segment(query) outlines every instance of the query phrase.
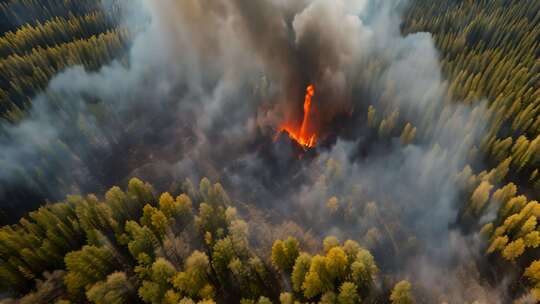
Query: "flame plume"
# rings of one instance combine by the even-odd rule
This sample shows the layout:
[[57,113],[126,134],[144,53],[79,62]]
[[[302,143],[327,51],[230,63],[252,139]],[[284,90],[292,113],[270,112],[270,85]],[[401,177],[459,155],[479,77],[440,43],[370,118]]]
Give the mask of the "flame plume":
[[307,88],[303,106],[304,114],[301,126],[299,128],[286,124],[280,126],[278,134],[281,132],[286,132],[289,136],[292,139],[305,149],[311,148],[315,147],[316,143],[317,137],[316,133],[310,130],[310,120],[312,108],[312,99],[315,93],[315,89],[314,85],[310,84]]

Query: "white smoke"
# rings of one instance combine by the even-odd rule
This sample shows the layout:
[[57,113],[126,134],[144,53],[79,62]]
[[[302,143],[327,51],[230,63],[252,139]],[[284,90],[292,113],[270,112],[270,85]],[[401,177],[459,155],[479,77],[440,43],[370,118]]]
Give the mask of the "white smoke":
[[[475,110],[462,106],[444,104],[446,85],[441,74],[437,52],[430,33],[419,33],[403,37],[400,33],[400,15],[405,6],[404,1],[368,0],[224,1],[202,0],[148,0],[128,9],[129,17],[123,24],[139,32],[133,40],[126,64],[114,62],[96,72],[87,72],[81,67],[68,68],[54,78],[45,92],[36,98],[27,117],[17,125],[2,125],[6,137],[0,140],[0,182],[8,188],[19,183],[42,183],[30,173],[46,163],[55,163],[34,176],[53,175],[62,180],[43,185],[55,200],[67,191],[86,191],[107,188],[133,175],[157,181],[206,176],[226,181],[235,194],[250,203],[285,214],[320,233],[328,231],[363,241],[363,235],[379,221],[368,216],[359,221],[344,225],[329,217],[325,204],[330,194],[348,196],[362,209],[370,200],[380,207],[392,206],[389,218],[396,214],[405,236],[417,239],[419,251],[387,256],[396,273],[410,277],[435,294],[452,294],[455,300],[472,300],[463,291],[456,269],[474,260],[475,254],[463,254],[463,247],[478,246],[474,237],[464,237],[449,228],[456,215],[459,190],[452,177],[465,165],[470,150],[481,135],[485,110],[481,105]],[[358,116],[349,131],[353,136],[339,139],[312,159],[301,163],[293,157],[289,146],[270,143],[277,126],[301,100],[306,83],[316,83],[317,103],[325,124],[331,123],[336,116],[348,112],[363,113],[372,103],[380,115],[389,115],[393,109],[400,109],[399,120],[417,126],[420,134],[414,144],[402,146],[397,137],[385,144],[372,141],[365,115]],[[339,163],[342,170],[336,180],[326,180],[329,160]],[[101,160],[107,160],[107,168],[95,168]]]

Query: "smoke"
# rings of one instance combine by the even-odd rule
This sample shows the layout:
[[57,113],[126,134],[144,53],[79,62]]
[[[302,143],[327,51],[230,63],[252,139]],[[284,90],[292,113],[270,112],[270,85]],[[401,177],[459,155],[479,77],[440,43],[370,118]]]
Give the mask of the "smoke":
[[[0,202],[8,214],[20,214],[32,207],[23,193],[35,193],[37,198],[56,200],[69,193],[102,191],[133,176],[144,178],[163,190],[187,177],[195,179],[205,176],[222,181],[236,199],[299,223],[320,236],[331,234],[358,240],[373,251],[384,272],[411,279],[433,300],[445,293],[448,303],[481,300],[496,304],[500,295],[483,284],[474,263],[481,246],[475,235],[467,236],[450,229],[460,206],[455,174],[464,167],[482,134],[488,112],[481,103],[475,110],[449,102],[446,97],[446,84],[441,74],[437,52],[429,33],[418,33],[403,37],[400,32],[400,16],[406,5],[404,1],[346,0],[277,0],[255,1],[227,0],[143,1],[126,8],[127,19],[121,24],[137,32],[124,60],[116,61],[96,72],[89,72],[81,67],[72,67],[57,75],[46,90],[36,98],[27,117],[15,125],[2,125],[0,134]],[[304,88],[311,83],[317,87],[314,99],[316,126],[323,139],[318,150],[306,152],[299,161],[297,149],[283,135],[274,142],[275,130],[281,122],[301,120]],[[400,143],[401,130],[407,122],[419,129],[413,143]],[[370,105],[376,109],[376,126],[369,126],[367,113]],[[480,291],[469,292],[462,278],[464,272]]]

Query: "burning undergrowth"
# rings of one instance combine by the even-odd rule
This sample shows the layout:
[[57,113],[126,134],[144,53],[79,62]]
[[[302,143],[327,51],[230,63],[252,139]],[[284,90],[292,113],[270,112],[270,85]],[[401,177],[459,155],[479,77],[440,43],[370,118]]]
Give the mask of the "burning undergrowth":
[[432,277],[450,274],[447,282],[427,294],[455,294],[465,300],[471,297],[490,299],[485,291],[471,295],[458,292],[468,283],[460,280],[458,270],[473,271],[474,253],[465,253],[458,248],[479,246],[474,236],[464,236],[449,228],[459,209],[458,193],[455,176],[472,157],[486,109],[467,109],[446,99],[446,86],[440,72],[437,53],[429,34],[421,33],[403,37],[399,31],[400,15],[406,3],[390,1],[269,0],[265,1],[179,1],[142,1],[140,13],[151,20],[147,29],[134,38],[127,65],[116,63],[89,74],[81,68],[72,68],[57,76],[46,91],[36,99],[28,118],[16,125],[3,125],[0,155],[3,170],[0,174],[2,207],[9,215],[18,214],[37,198],[52,200],[61,198],[65,193],[99,191],[138,175],[165,190],[185,178],[209,177],[222,182],[237,200],[277,215],[274,220],[291,219],[320,236],[331,234],[359,240],[373,251],[384,271],[411,277],[428,289],[434,287]]

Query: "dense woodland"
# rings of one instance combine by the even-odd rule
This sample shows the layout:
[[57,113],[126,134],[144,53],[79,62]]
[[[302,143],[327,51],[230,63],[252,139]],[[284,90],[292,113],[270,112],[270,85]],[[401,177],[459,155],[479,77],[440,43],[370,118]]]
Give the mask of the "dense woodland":
[[113,3],[108,10],[104,11],[99,1],[5,1],[0,4],[0,20],[11,21],[7,24],[0,23],[0,31],[4,33],[0,39],[0,112],[3,117],[11,121],[17,121],[30,104],[33,97],[47,86],[49,80],[58,72],[69,66],[83,65],[90,70],[94,70],[120,56],[130,38],[128,30],[117,25],[121,15],[120,11]]
[[[22,218],[18,224],[0,228],[0,286],[4,293],[19,300],[6,299],[2,303],[322,303],[432,303],[418,285],[390,273],[395,266],[383,263],[386,254],[406,255],[419,249],[412,235],[399,225],[399,212],[390,203],[358,202],[353,189],[347,189],[342,193],[325,193],[324,201],[333,220],[357,224],[369,216],[376,219],[374,225],[365,229],[357,240],[339,240],[332,236],[318,237],[291,220],[275,224],[259,214],[260,210],[240,204],[231,199],[221,185],[203,179],[196,187],[188,179],[169,192],[157,193],[152,186],[133,178],[125,191],[115,186],[104,194],[68,197],[64,202],[46,205]],[[516,300],[530,291],[540,301],[540,203],[536,201],[540,193],[540,2],[532,0],[462,1],[448,0],[440,1],[414,0],[405,13],[402,33],[430,32],[439,51],[442,69],[448,83],[445,104],[487,102],[487,125],[479,144],[471,148],[468,165],[454,176],[462,191],[458,217],[455,224],[465,234],[482,237],[481,255],[484,272],[478,276],[495,285],[502,280],[502,273],[511,275],[508,292]],[[81,64],[91,71],[122,56],[133,34],[119,24],[116,10],[104,11],[96,1],[52,0],[9,0],[0,2],[0,105],[1,116],[9,123],[15,123],[24,117],[33,97],[44,89],[51,77],[66,67]],[[405,110],[370,107],[365,110],[367,124],[379,138],[399,138],[402,145],[413,143],[430,131],[419,122],[407,121]],[[324,181],[339,183],[339,163],[328,161]],[[496,214],[495,219],[485,222],[487,213]],[[391,98],[391,91],[380,98]]]
[[[469,197],[468,203],[463,205],[460,221],[465,229],[480,230],[486,241],[486,256],[492,264],[504,271],[518,272],[519,282],[510,288],[518,289],[522,286],[529,286],[536,297],[540,299],[539,253],[540,237],[537,219],[540,214],[540,204],[536,201],[540,194],[540,178],[539,174],[540,152],[540,3],[536,1],[445,1],[441,2],[415,1],[414,6],[407,13],[403,27],[404,32],[426,31],[432,33],[437,47],[440,51],[443,71],[449,81],[448,98],[466,103],[486,98],[489,104],[490,124],[477,152],[485,167],[481,168],[465,167],[458,177],[465,190],[464,198]],[[481,225],[480,218],[489,210],[497,210],[495,221]]]
[[[374,282],[378,269],[373,256],[352,239],[341,243],[336,237],[327,237],[321,245],[293,222],[274,227],[263,220],[252,220],[249,224],[240,217],[236,208],[232,207],[230,199],[220,184],[212,184],[204,178],[197,188],[188,180],[180,187],[182,194],[163,193],[155,198],[151,185],[132,178],[125,192],[117,187],[111,188],[102,199],[92,195],[85,197],[71,196],[64,202],[45,206],[31,213],[17,225],[3,228],[1,232],[1,257],[3,262],[0,273],[4,290],[19,294],[27,293],[19,303],[139,303],[212,303],[216,301],[226,303],[289,303],[319,299],[324,303],[356,303],[361,299],[376,301],[381,295],[374,292]],[[403,281],[397,282],[390,296],[392,303],[411,303],[410,283]],[[252,226],[264,226],[269,238],[250,239],[249,232]],[[296,235],[276,240],[272,244],[272,238],[287,234]],[[285,286],[292,286],[292,290],[285,292]]]

